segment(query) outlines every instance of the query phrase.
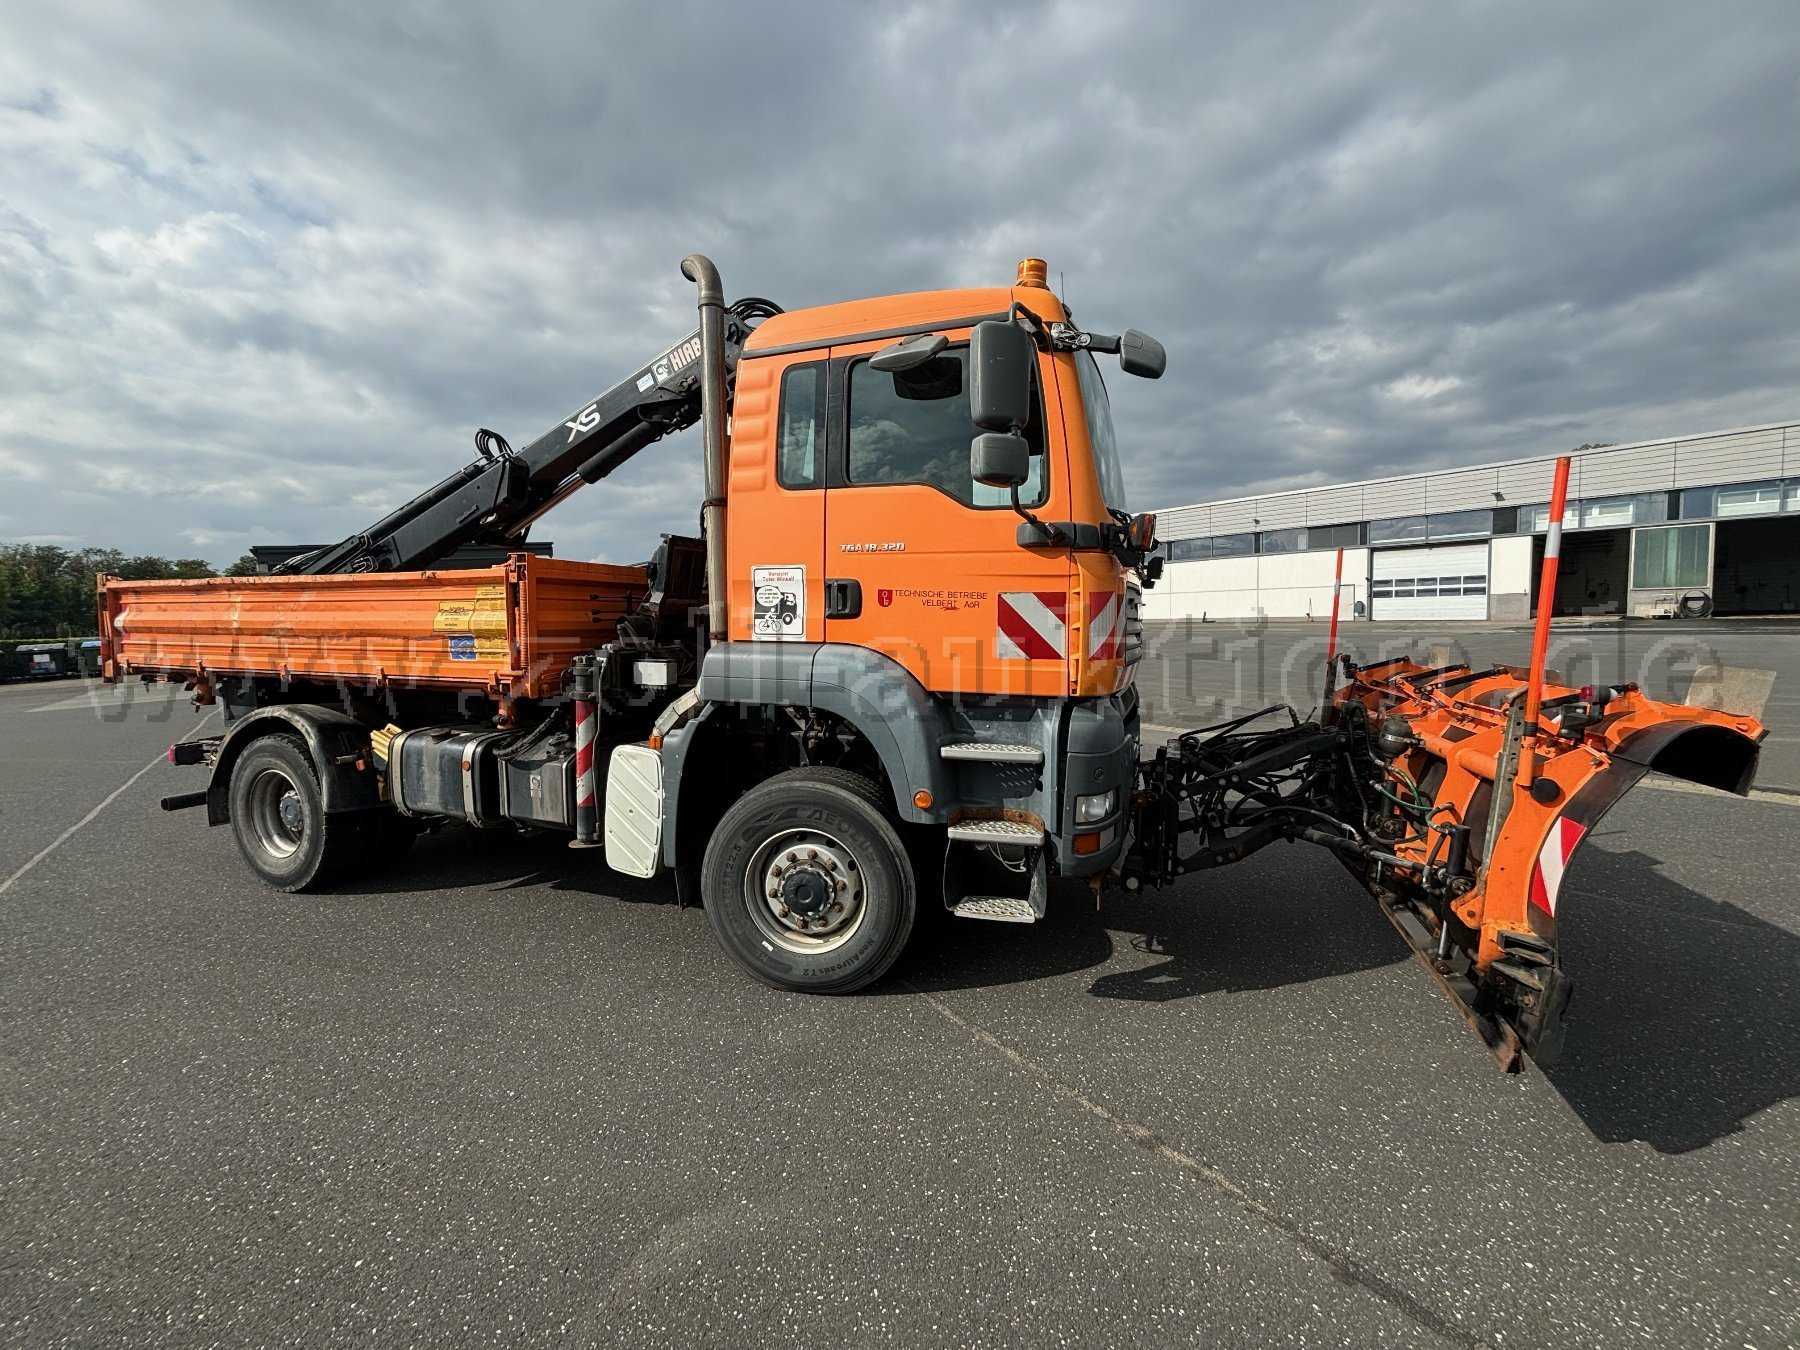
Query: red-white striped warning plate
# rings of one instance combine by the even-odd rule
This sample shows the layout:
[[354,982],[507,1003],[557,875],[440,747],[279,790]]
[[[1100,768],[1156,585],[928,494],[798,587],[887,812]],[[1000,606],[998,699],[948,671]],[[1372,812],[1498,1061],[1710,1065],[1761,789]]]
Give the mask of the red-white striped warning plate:
[[1097,591],[1088,596],[1089,627],[1088,632],[1088,657],[1097,661],[1111,661],[1120,659],[1125,627],[1125,597],[1123,591]]
[[1067,593],[1059,591],[1000,592],[997,596],[996,649],[1000,659],[1017,660],[1063,659],[1067,653],[1066,615]]
[[1586,831],[1583,826],[1565,817],[1559,817],[1553,824],[1539,852],[1532,874],[1529,901],[1554,917],[1559,889],[1569,860]]

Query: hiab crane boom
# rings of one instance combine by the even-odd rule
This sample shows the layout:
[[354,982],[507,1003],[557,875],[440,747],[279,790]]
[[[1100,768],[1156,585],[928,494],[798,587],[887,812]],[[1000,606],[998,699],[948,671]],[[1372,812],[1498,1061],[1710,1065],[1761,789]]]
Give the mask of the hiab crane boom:
[[[416,830],[452,824],[560,832],[633,877],[673,872],[681,896],[699,895],[720,944],[752,974],[782,988],[836,993],[865,987],[890,968],[925,903],[964,918],[1029,923],[1043,917],[1057,878],[1129,893],[1238,860],[1276,840],[1314,843],[1343,860],[1506,1068],[1555,1054],[1571,987],[1556,950],[1558,886],[1575,848],[1606,808],[1649,768],[1746,793],[1764,730],[1752,717],[1656,702],[1634,688],[1567,690],[1532,669],[1427,668],[1406,661],[1330,670],[1316,717],[1283,707],[1181,735],[1143,757],[1135,677],[1145,644],[1137,597],[1160,573],[1152,517],[1129,513],[1098,352],[1140,377],[1163,374],[1163,349],[1144,334],[1083,331],[1029,258],[1010,287],[900,295],[789,312],[760,299],[727,306],[713,265],[696,254],[682,264],[698,288],[698,328],[523,448],[482,430],[476,460],[373,525],[266,578],[100,583],[104,677],[178,678],[227,710],[226,733],[170,747],[173,762],[210,765],[208,787],[164,799],[232,826],[245,860],[271,886],[302,892],[400,853]],[[554,561],[520,552],[487,571],[433,571],[459,545],[519,542],[537,517],[664,435],[699,422],[705,439],[701,539],[668,536],[644,568]]]

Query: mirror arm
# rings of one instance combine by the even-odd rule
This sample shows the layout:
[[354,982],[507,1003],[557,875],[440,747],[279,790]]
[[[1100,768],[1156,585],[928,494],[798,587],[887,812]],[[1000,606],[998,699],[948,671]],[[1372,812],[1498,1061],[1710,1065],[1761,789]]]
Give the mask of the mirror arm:
[[1014,484],[1011,488],[1011,504],[1014,511],[1037,531],[1048,545],[1059,546],[1067,542],[1063,531],[1057,527],[1043,522],[1028,509],[1024,507],[1020,499],[1020,485]]

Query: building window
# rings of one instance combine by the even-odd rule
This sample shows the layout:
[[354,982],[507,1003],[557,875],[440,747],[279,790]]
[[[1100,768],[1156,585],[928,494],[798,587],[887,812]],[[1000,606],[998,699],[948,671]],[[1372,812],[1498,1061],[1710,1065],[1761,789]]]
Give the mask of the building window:
[[1247,533],[1214,536],[1211,541],[1213,557],[1221,558],[1251,555],[1254,551],[1255,536]]
[[1312,550],[1358,547],[1363,543],[1363,528],[1361,524],[1342,524],[1329,526],[1309,526],[1307,530],[1307,547]]
[[1210,539],[1204,538],[1191,538],[1171,541],[1165,545],[1169,561],[1174,562],[1195,560],[1211,556]]
[[1616,528],[1631,525],[1637,518],[1637,501],[1632,497],[1606,499],[1583,500],[1580,505],[1579,519],[1581,528]]
[[1258,553],[1287,553],[1307,550],[1307,531],[1303,528],[1290,528],[1288,529],[1264,531],[1258,535]]
[[1368,523],[1368,539],[1371,544],[1380,543],[1424,541],[1427,536],[1427,521],[1424,515],[1416,515],[1372,520]]
[[1493,533],[1497,535],[1511,535],[1521,532],[1520,521],[1520,510],[1516,507],[1495,508],[1492,514],[1492,523]]
[[819,486],[825,400],[825,364],[818,362],[792,366],[784,372],[781,383],[777,470],[777,479],[781,486],[789,488],[813,488]]
[[1713,515],[1723,518],[1773,513],[1781,509],[1782,490],[1779,481],[1719,488],[1715,490]]
[[[1549,505],[1545,503],[1530,507],[1520,507],[1520,520],[1522,528],[1528,526],[1531,533],[1547,533],[1549,521]],[[1581,502],[1572,499],[1565,502],[1565,509],[1562,523],[1565,530],[1579,529]]]
[[1493,513],[1486,509],[1436,513],[1428,518],[1428,538],[1435,540],[1440,539],[1473,538],[1485,537],[1492,533]]
[[1701,524],[1639,530],[1635,535],[1632,580],[1634,589],[1703,587],[1708,580],[1711,525]]
[[1715,489],[1711,488],[1684,489],[1680,494],[1679,519],[1703,519],[1713,515]]

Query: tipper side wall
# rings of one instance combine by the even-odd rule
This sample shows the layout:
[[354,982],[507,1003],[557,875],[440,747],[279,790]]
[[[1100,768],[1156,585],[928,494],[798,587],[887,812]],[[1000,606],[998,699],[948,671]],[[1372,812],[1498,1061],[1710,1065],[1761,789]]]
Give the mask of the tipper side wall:
[[99,601],[105,678],[113,682],[132,675],[297,677],[445,688],[481,689],[506,698],[542,698],[557,693],[571,658],[613,638],[619,620],[640,605],[648,590],[644,568],[546,559],[520,554],[503,565],[486,569],[144,581],[101,578]]

